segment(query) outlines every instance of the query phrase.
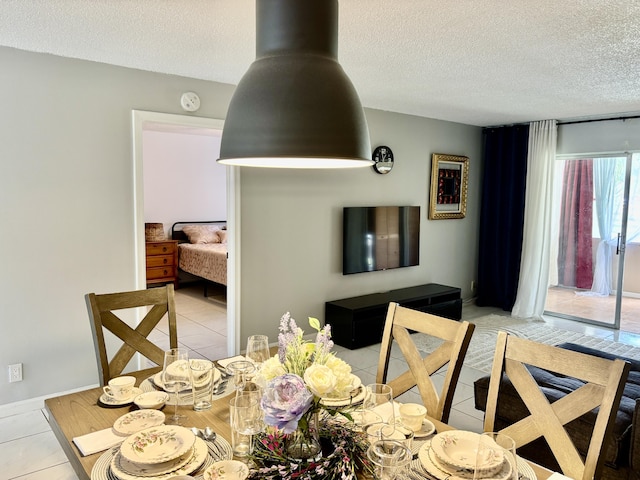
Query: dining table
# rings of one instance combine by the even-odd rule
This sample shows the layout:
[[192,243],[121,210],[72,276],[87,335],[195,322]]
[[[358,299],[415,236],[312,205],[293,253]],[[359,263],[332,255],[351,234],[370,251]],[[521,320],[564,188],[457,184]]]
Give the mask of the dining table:
[[[80,480],[91,480],[92,469],[103,452],[84,456],[72,439],[80,436],[112,427],[118,418],[130,411],[137,409],[135,405],[128,405],[117,408],[105,408],[99,405],[99,399],[103,392],[102,386],[46,399],[45,406],[51,428]],[[209,426],[220,436],[231,443],[231,433],[229,409],[229,399],[235,393],[231,392],[214,398],[210,409],[196,412],[190,404],[178,404],[178,412],[186,417],[183,421],[183,426],[202,428]],[[538,480],[547,480],[553,472],[532,462],[528,462],[535,473]],[[432,418],[426,417],[435,425],[437,433],[456,429],[451,426]],[[164,407],[173,410],[174,405],[168,405]]]

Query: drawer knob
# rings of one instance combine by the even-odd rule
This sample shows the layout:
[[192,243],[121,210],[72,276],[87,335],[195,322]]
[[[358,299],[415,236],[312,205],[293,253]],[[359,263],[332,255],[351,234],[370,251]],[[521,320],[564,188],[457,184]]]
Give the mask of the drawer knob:
[[167,251],[167,247],[165,245],[163,248],[163,252],[166,252]]
[[168,260],[165,258],[164,260],[163,258],[163,263],[166,264],[167,264]]

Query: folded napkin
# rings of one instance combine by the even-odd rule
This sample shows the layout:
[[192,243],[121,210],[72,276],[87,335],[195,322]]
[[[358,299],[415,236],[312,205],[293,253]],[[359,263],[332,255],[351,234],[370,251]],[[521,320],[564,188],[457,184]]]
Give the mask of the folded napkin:
[[252,360],[244,356],[240,355],[229,358],[221,359],[222,360],[217,360],[218,365],[226,369],[231,362],[243,360],[244,361],[248,361],[253,363]]
[[[375,412],[382,417],[383,421],[387,421],[392,414],[392,409],[391,411],[392,406],[388,403],[383,404],[379,405],[372,409]],[[395,417],[399,417],[399,409],[400,403],[393,401],[393,413]]]
[[84,457],[107,449],[120,443],[128,437],[117,435],[110,426],[109,428],[73,438],[73,441]]

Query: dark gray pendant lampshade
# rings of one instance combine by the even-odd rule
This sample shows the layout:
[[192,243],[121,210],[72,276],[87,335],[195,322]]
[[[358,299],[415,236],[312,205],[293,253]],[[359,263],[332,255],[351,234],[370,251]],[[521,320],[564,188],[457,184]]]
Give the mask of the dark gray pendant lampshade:
[[354,87],[337,60],[338,0],[256,0],[256,59],[242,78],[232,98],[223,129],[219,162],[224,164],[261,167],[304,168],[345,168],[370,166],[372,162],[368,128],[362,106]]

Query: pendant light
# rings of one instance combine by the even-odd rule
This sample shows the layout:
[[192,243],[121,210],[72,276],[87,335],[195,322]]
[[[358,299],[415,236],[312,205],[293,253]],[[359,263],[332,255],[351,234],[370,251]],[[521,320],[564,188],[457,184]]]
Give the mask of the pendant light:
[[223,129],[219,162],[223,164],[256,167],[302,168],[344,168],[372,166],[368,128],[362,106],[354,87],[337,60],[338,0],[256,0],[256,58],[240,81],[232,98]]

